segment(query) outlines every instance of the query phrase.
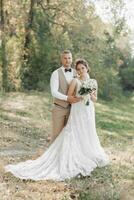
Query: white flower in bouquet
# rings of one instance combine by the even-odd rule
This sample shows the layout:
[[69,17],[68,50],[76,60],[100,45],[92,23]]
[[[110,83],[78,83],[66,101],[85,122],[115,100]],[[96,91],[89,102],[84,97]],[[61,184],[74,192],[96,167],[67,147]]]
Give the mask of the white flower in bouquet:
[[84,81],[81,86],[79,91],[78,92],[82,97],[83,95],[83,98],[85,105],[89,105],[89,101],[90,97],[89,94],[93,92],[92,91],[96,90],[97,88],[97,81],[94,79],[88,79]]

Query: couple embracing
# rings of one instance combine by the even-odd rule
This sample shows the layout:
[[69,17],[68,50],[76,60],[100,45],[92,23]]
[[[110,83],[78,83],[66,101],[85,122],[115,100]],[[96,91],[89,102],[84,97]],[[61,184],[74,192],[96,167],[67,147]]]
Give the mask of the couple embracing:
[[[96,131],[94,102],[97,100],[97,81],[93,79],[90,79],[88,72],[89,70],[88,65],[86,61],[82,59],[77,60],[75,64],[75,69],[71,68],[72,60],[72,55],[69,50],[62,52],[61,56],[61,60],[62,66],[53,72],[51,78],[50,83],[52,96],[54,97],[54,105],[52,113],[52,127],[51,144],[42,155],[35,160],[30,160],[13,165],[6,165],[6,171],[12,173],[13,175],[22,179],[41,180],[50,180],[61,181],[75,177],[79,174],[83,176],[89,176],[93,170],[97,167],[101,167],[107,165],[109,162],[108,156],[105,154],[104,150],[101,145]],[[83,88],[85,81],[93,80],[94,85],[94,89],[89,92],[86,96],[86,104],[84,98],[79,91],[83,92]]]

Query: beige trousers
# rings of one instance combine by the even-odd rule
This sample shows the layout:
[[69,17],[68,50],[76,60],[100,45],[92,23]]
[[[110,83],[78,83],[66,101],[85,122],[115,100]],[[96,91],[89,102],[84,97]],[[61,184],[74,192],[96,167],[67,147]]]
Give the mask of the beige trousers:
[[68,108],[63,108],[57,105],[54,105],[54,107],[52,111],[52,132],[51,137],[51,141],[52,143],[59,134],[63,128],[66,124],[70,113],[70,107]]

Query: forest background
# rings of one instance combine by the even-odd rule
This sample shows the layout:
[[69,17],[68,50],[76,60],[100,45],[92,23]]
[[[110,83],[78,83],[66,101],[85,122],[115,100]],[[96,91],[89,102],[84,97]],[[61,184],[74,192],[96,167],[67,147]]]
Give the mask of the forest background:
[[100,98],[111,100],[125,94],[125,90],[128,93],[133,91],[134,87],[134,61],[132,53],[132,46],[130,40],[132,33],[126,22],[125,15],[125,5],[123,0],[109,0],[108,8],[111,16],[111,21],[108,23],[104,23],[96,13],[96,10],[93,1],[76,0],[76,1],[57,0],[53,1],[39,0],[16,0],[12,1],[8,0],[1,0],[1,7],[0,11],[1,19],[0,60],[0,91],[11,91],[34,90],[44,91],[49,82],[50,76],[53,70],[60,66],[60,53],[65,49],[69,49],[72,51],[74,60],[77,58],[81,57],[87,60],[91,68],[91,76],[98,80]]

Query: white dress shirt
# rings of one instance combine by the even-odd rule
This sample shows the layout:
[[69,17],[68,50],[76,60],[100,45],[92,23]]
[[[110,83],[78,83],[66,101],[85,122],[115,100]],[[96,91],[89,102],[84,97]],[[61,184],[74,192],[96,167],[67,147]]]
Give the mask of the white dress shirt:
[[[67,95],[65,95],[58,91],[59,87],[59,80],[58,69],[54,71],[51,76],[50,80],[50,84],[51,92],[52,96],[61,100],[63,100],[67,101]],[[69,85],[72,80],[74,75],[73,73],[73,69],[71,72],[65,72],[65,68],[62,66],[61,68],[65,77],[65,78]]]

